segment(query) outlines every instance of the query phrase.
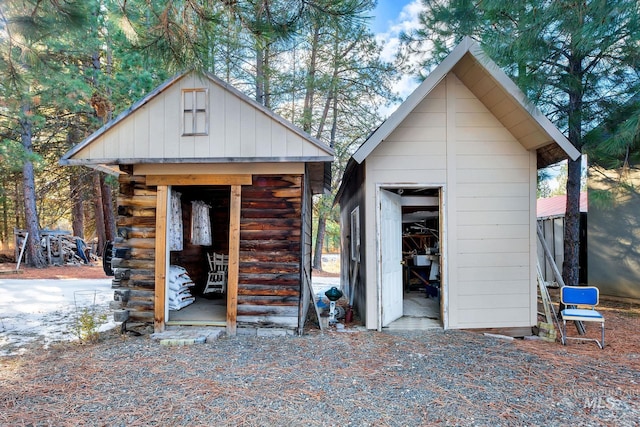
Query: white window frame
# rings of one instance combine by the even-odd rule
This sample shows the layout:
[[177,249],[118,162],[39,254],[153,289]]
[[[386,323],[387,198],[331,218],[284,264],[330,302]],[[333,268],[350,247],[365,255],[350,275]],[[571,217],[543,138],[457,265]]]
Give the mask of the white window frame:
[[[188,136],[209,135],[209,103],[208,88],[190,88],[182,90],[182,136]],[[203,96],[204,105],[198,104],[199,94]],[[200,128],[197,126],[200,122]],[[190,128],[190,132],[186,130]],[[204,120],[197,120],[201,118]]]

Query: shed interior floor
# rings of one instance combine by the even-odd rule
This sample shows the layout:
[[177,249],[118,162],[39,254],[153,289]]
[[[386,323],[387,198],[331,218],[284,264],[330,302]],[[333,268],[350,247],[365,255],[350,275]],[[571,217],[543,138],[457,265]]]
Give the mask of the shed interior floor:
[[196,296],[196,301],[192,304],[179,310],[170,310],[169,315],[169,322],[183,322],[187,321],[204,322],[226,322],[226,298],[214,299],[208,299],[200,296]]
[[420,330],[436,328],[443,328],[440,319],[440,299],[431,297],[427,298],[424,292],[417,292],[405,292],[403,302],[403,316],[395,321],[390,323],[385,329],[394,330]]

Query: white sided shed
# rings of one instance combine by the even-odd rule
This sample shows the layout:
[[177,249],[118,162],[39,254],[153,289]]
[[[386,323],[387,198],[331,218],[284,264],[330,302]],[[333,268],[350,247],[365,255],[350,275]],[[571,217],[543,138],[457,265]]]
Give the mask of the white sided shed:
[[[354,306],[370,330],[388,327],[407,316],[408,296],[418,297],[420,292],[410,292],[413,277],[418,276],[439,290],[429,299],[437,301],[439,324],[446,329],[475,328],[527,328],[536,324],[536,181],[538,168],[568,157],[576,159],[580,154],[553,124],[527,101],[524,95],[502,70],[488,58],[475,42],[466,37],[386,121],[360,147],[349,162],[336,201],[340,204],[343,239],[342,281],[347,292],[352,295]],[[418,275],[411,256],[425,253],[431,271]]]

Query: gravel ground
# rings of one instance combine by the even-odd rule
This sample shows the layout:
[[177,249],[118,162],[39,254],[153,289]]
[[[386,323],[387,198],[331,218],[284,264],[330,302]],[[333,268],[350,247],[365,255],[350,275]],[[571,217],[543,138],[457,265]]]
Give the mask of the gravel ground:
[[109,334],[100,343],[89,345],[66,344],[24,355],[0,358],[0,426],[265,426],[413,426],[436,425],[487,426],[528,426],[593,425],[638,426],[640,418],[639,353],[615,353],[615,344],[600,351],[595,344],[574,344],[564,347],[557,343],[503,340],[463,331],[377,332],[319,332],[314,330],[301,337],[223,337],[212,343],[183,347],[163,346],[146,335],[137,337]]

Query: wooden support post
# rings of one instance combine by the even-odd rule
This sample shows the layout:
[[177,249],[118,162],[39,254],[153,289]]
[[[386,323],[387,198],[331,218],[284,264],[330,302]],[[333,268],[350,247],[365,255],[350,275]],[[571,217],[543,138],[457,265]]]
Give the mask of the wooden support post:
[[166,238],[167,216],[168,192],[168,185],[157,186],[156,214],[155,235],[155,260],[154,264],[155,274],[154,318],[154,328],[155,332],[160,332],[164,331],[165,325],[165,314],[166,272]]
[[228,271],[227,294],[226,327],[228,336],[235,336],[237,331],[237,313],[238,291],[239,269],[240,224],[241,210],[241,185],[231,185],[230,213],[229,234],[229,258]]

